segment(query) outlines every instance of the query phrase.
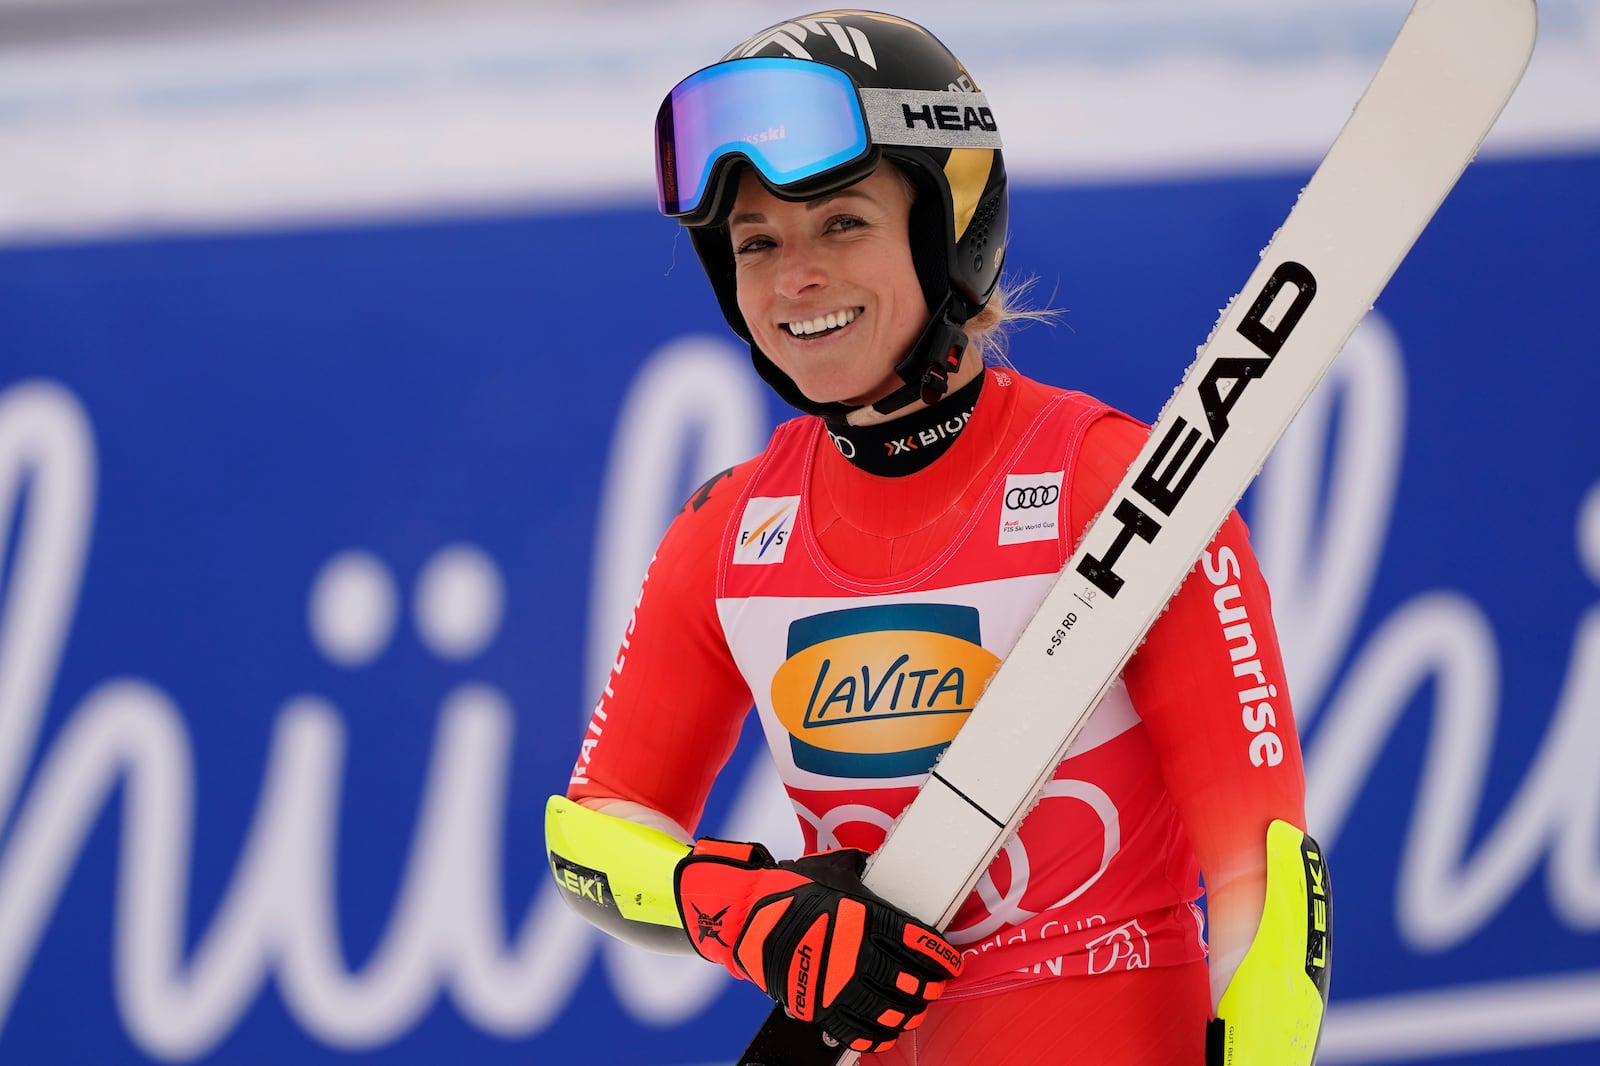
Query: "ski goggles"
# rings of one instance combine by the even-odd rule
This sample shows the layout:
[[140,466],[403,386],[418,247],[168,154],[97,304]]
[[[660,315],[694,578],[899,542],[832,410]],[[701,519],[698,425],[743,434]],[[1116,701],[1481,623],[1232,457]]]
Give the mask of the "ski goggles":
[[875,147],[890,145],[930,148],[1001,148],[1000,135],[982,93],[862,88],[842,70],[817,62],[785,58],[756,57],[723,61],[688,76],[667,95],[658,113],[655,126],[658,200],[661,213],[694,226],[714,221],[729,160],[740,159],[754,167],[774,193],[792,200],[803,200],[841,188],[866,175],[876,161]]

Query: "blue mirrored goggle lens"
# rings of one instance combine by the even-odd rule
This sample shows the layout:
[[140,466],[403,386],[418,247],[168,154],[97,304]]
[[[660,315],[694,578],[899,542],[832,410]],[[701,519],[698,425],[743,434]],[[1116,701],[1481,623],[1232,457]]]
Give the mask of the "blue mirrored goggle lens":
[[777,58],[751,58],[720,63],[691,75],[672,90],[657,116],[657,175],[660,209],[668,216],[686,216],[701,210],[714,172],[721,161],[735,154],[747,158],[773,186],[782,188],[811,178],[865,155],[869,146],[866,122],[855,86],[843,71],[817,63]]

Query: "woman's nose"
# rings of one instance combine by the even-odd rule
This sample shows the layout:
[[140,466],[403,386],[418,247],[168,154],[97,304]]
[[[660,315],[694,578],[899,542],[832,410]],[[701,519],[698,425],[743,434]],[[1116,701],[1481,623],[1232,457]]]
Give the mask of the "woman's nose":
[[790,242],[780,248],[777,281],[780,295],[789,298],[794,298],[826,283],[827,277],[821,257],[814,249],[800,242]]

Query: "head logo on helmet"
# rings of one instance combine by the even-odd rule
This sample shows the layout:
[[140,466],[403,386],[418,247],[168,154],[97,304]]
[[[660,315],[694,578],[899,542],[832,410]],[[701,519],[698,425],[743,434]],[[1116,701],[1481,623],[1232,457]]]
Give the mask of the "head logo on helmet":
[[[888,159],[901,168],[917,190],[910,221],[913,262],[931,314],[926,330],[895,368],[906,385],[873,406],[887,413],[919,398],[932,402],[944,393],[946,375],[958,363],[966,338],[960,326],[985,306],[999,279],[1004,257],[1008,205],[1006,176],[994,114],[965,67],[936,37],[914,22],[881,13],[837,9],[808,15],[771,26],[736,46],[720,62],[689,77],[669,94],[657,118],[657,163],[663,210],[686,224],[725,317],[750,346],[757,370],[790,404],[810,413],[842,417],[849,407],[811,402],[756,346],[737,306],[732,252],[722,227],[733,199],[739,170],[751,166],[774,195],[791,200],[808,199],[853,184]],[[782,129],[782,145],[750,142],[748,130]],[[727,113],[737,113],[742,126],[719,131],[714,124]],[[837,141],[843,128],[856,131],[856,142]]]

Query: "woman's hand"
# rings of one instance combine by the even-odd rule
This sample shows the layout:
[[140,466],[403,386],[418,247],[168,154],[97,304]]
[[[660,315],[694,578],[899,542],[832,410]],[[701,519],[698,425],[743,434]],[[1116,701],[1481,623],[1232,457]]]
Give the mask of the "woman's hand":
[[683,922],[696,952],[761,987],[793,1017],[819,1024],[828,1035],[858,1051],[882,1051],[893,1045],[900,1033],[918,1026],[929,1003],[941,996],[947,980],[960,974],[961,954],[932,929],[872,893],[860,883],[867,855],[850,848],[778,862],[759,844],[729,842],[705,838],[677,866],[675,890]]

